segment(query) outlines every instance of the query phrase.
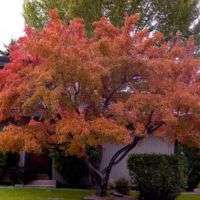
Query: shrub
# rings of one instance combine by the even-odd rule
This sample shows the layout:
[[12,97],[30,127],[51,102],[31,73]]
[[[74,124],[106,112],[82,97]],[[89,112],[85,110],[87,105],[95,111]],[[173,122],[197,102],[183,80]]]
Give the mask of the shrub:
[[7,162],[6,164],[7,159],[7,155],[2,153],[0,153],[0,177],[1,179],[4,174],[6,169],[6,166]]
[[200,149],[198,148],[188,146],[177,143],[176,142],[175,151],[177,155],[184,155],[186,158],[186,165],[188,168],[187,177],[188,175],[187,190],[189,191],[193,191],[197,186],[200,181]]
[[182,187],[185,186],[186,180],[184,173],[184,167],[180,164],[182,160],[181,156],[153,155],[155,154],[149,155],[144,154],[142,155],[131,155],[128,160],[128,166],[130,173],[131,181],[137,184],[140,194],[140,200],[174,200],[178,196],[181,191]]
[[9,177],[12,185],[19,184],[23,184],[24,182],[24,168],[17,167],[13,167],[8,170],[9,174]]
[[20,155],[16,153],[7,153],[6,156],[6,168],[10,168],[18,166],[18,162],[19,162]]
[[9,153],[3,154],[5,153],[0,153],[0,184],[4,185],[8,185],[17,183],[21,183],[22,182],[21,179],[22,176],[21,169],[19,169],[18,164],[19,158],[19,154],[13,153]]
[[183,148],[183,152],[187,158],[188,162],[188,188],[186,188],[190,191],[194,191],[192,190],[195,189],[200,181],[200,149],[189,147],[184,146]]
[[88,176],[88,169],[84,161],[74,156],[70,156],[66,157],[61,155],[57,155],[57,157],[54,157],[54,158],[56,162],[56,167],[67,183],[68,186],[73,187],[82,187],[82,185],[81,180]]
[[115,190],[120,193],[124,195],[127,195],[129,192],[129,181],[125,180],[127,179],[122,178],[118,179],[115,183]]

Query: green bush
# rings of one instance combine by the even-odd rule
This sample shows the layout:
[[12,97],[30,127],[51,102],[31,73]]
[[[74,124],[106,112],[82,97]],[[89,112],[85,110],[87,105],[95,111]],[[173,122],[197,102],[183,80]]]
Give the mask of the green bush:
[[60,173],[66,182],[68,187],[83,187],[82,180],[86,177],[88,177],[88,169],[84,161],[74,156],[70,156],[66,157],[62,155],[56,155],[58,156],[54,157],[56,164],[56,168]]
[[[18,168],[19,155],[15,153],[0,153],[0,184],[4,185],[15,184],[15,180],[16,180],[19,169]],[[8,178],[10,179],[7,179]]]
[[25,176],[24,172],[24,168],[21,168],[17,166],[18,167],[13,167],[8,170],[9,174],[9,178],[11,182],[12,185],[19,184],[23,184],[24,182]]
[[118,179],[115,183],[115,190],[119,193],[124,194],[122,195],[127,195],[129,192],[129,183],[126,179],[122,178]]
[[183,161],[182,157],[173,155],[173,156],[149,154],[145,154],[141,155],[131,155],[128,160],[128,167],[130,172],[131,180],[132,182],[137,184],[140,194],[140,200],[174,200],[180,193],[182,189],[186,184],[187,179],[185,178],[184,171],[184,166],[182,165]]
[[195,189],[200,181],[200,149],[192,147],[182,146],[180,148],[179,146],[181,153],[182,153],[186,156],[187,160],[188,172],[188,183],[187,181],[188,187],[186,188],[190,191],[194,191],[192,190]]
[[[65,184],[61,183],[59,183],[62,187],[64,186],[77,188],[86,188],[90,187],[95,184],[95,178],[92,176],[90,176],[88,167],[85,162],[84,159],[79,158],[75,156],[67,156],[60,152],[56,151],[50,155],[53,160],[55,161],[56,167],[56,168],[61,175],[64,179],[65,180]],[[87,156],[88,156],[90,160],[97,169],[100,165],[102,152],[101,151],[101,145],[97,148],[91,147],[87,147]]]
[[2,153],[0,153],[0,180],[4,174],[6,169],[7,164],[6,160],[7,162],[7,155]]

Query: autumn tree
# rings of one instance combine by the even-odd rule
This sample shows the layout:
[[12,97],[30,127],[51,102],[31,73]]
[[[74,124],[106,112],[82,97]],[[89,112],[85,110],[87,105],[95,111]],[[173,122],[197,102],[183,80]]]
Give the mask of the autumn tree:
[[[199,70],[200,62],[195,55],[195,46],[192,38],[185,40],[178,34],[173,40],[166,42],[162,34],[158,32],[153,33],[145,29],[138,31],[135,25],[139,19],[138,15],[127,17],[122,28],[117,28],[104,18],[94,24],[94,36],[87,38],[83,21],[79,19],[75,19],[68,24],[62,22],[55,11],[51,11],[51,21],[41,30],[26,28],[26,35],[18,40],[12,47],[10,53],[11,62],[0,72],[0,119],[3,130],[0,135],[0,150],[5,152],[9,151],[14,152],[24,151],[38,153],[45,151],[53,152],[57,150],[61,151],[68,155],[75,155],[85,160],[91,172],[95,178],[101,195],[106,195],[107,187],[111,170],[116,165],[136,146],[139,141],[153,134],[158,137],[172,141],[176,141],[200,147],[200,99]],[[95,167],[88,153],[90,147],[96,148],[106,143],[124,144],[123,148],[116,152],[106,167],[102,171]]]
[[[157,30],[163,32],[167,36],[172,33],[174,34],[178,31],[182,32],[186,36],[191,34],[195,34],[199,32],[199,11],[198,6],[199,0],[130,0],[61,0],[25,0],[24,7],[24,14],[27,24],[37,28],[41,28],[47,23],[48,19],[48,13],[50,9],[55,8],[57,9],[62,20],[66,22],[76,17],[80,17],[84,19],[87,31],[91,34],[92,28],[92,22],[99,20],[103,16],[109,18],[113,24],[119,27],[123,25],[125,12],[130,15],[137,12],[141,13],[141,19],[138,25],[141,28],[148,26],[153,30]],[[194,24],[194,20],[196,20]]]

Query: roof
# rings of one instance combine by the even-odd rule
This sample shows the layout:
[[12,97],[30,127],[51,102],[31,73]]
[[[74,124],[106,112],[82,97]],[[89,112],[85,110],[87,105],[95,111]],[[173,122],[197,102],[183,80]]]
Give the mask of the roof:
[[0,56],[0,68],[2,69],[6,64],[10,62],[9,57],[7,56],[2,56],[4,55]]

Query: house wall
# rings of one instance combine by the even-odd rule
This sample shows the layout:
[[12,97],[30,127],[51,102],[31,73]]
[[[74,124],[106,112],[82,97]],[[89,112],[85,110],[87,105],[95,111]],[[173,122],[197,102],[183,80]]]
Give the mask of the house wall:
[[25,160],[26,156],[25,158],[26,153],[24,152],[20,152],[20,155],[18,165],[20,167],[24,167],[25,165]]
[[[168,142],[154,136],[150,136],[152,137],[146,138],[138,143],[138,145],[126,156],[118,165],[114,166],[111,172],[110,181],[111,183],[119,179],[120,178],[127,178],[125,179],[129,180],[129,172],[127,168],[127,160],[129,155],[132,154],[141,154],[145,153],[152,154],[152,153],[159,154],[165,154],[169,155],[174,153],[174,144],[172,144]],[[111,158],[116,152],[118,150],[124,146],[120,145],[107,144],[103,146],[103,155],[101,165],[101,169],[104,169],[105,165],[106,167],[108,163]]]
[[[169,155],[174,153],[174,144],[172,144],[168,142],[153,136],[150,137],[145,139],[139,142],[137,146],[121,161],[118,165],[114,166],[111,172],[110,181],[111,183],[119,179],[120,178],[125,178],[129,181],[129,172],[127,168],[127,160],[129,155],[132,154],[141,154],[146,153],[150,154],[152,153],[161,154],[165,154]],[[103,146],[103,151],[102,160],[100,168],[102,169],[107,165],[111,158],[116,152],[118,150],[123,147],[122,145],[106,144],[104,145]],[[54,161],[52,163],[52,179],[64,184],[66,183],[65,181],[60,174],[56,169]],[[19,166],[24,166],[25,162],[25,153],[21,151],[20,156]]]

